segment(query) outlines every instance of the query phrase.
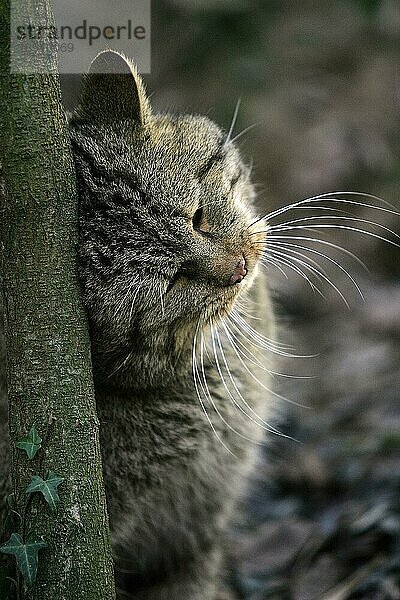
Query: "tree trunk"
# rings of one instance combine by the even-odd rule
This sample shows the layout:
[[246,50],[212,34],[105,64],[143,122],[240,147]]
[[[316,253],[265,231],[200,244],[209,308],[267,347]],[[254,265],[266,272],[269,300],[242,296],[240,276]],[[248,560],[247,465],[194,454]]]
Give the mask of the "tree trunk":
[[[23,517],[18,533],[22,535],[32,531],[44,538],[48,546],[40,551],[37,581],[29,587],[20,581],[20,598],[28,600],[112,600],[115,596],[113,572],[99,442],[99,424],[96,414],[87,323],[80,299],[76,274],[77,196],[72,156],[69,142],[66,118],[62,108],[58,75],[10,75],[8,66],[9,48],[9,18],[7,2],[2,0],[0,30],[1,72],[1,157],[5,187],[5,196],[1,213],[2,265],[11,447],[12,480],[15,508]],[[25,491],[34,473],[45,477],[49,470],[66,479],[58,489],[61,501],[57,513],[53,513],[40,494],[34,494],[27,504]],[[50,0],[23,0],[17,2],[20,22],[24,23],[27,16],[36,24],[44,14],[51,18]],[[33,424],[43,439],[43,447],[31,462],[24,451],[16,449],[15,443],[27,434]]]

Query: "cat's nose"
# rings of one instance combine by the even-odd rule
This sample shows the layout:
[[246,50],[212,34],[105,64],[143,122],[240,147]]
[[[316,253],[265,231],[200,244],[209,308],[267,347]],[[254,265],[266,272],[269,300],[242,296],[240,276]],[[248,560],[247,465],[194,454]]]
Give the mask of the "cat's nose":
[[240,283],[243,280],[247,273],[246,264],[244,257],[239,261],[239,262],[236,267],[231,277],[230,276],[229,284],[232,285]]

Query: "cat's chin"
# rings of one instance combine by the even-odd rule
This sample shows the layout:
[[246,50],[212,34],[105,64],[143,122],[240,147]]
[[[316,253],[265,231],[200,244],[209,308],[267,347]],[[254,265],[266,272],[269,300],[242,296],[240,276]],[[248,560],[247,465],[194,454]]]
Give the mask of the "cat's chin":
[[227,316],[235,306],[236,301],[244,290],[235,289],[237,290],[230,290],[222,295],[205,307],[201,315],[203,324],[206,325],[211,322],[216,324],[220,320]]
[[252,285],[243,283],[218,290],[213,290],[204,295],[202,301],[194,302],[189,294],[180,293],[180,298],[177,296],[173,305],[176,307],[175,320],[178,329],[182,328],[185,332],[189,327],[193,330],[197,327],[205,326],[211,322],[215,323],[222,318],[228,315],[235,306],[236,300],[243,296]]

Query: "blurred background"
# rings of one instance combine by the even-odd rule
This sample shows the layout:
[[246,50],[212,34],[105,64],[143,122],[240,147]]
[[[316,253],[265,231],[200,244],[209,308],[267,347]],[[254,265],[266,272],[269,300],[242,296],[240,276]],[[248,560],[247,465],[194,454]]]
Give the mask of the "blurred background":
[[[280,369],[287,373],[313,376],[309,379],[276,378],[276,386],[283,395],[309,408],[288,403],[281,408],[280,430],[292,439],[274,436],[260,456],[250,492],[243,501],[244,517],[231,531],[231,564],[226,576],[238,597],[248,600],[294,600],[400,599],[400,249],[375,238],[344,230],[324,230],[322,239],[345,246],[366,262],[369,273],[347,255],[319,247],[350,270],[364,294],[363,302],[347,277],[328,260],[323,267],[348,300],[350,310],[331,285],[320,281],[323,296],[313,292],[307,282],[293,270],[286,269],[288,279],[277,269],[267,271],[283,336],[299,353],[316,357],[281,360]],[[237,141],[248,163],[252,163],[260,211],[267,212],[291,202],[333,190],[356,190],[379,196],[399,209],[400,155],[400,4],[398,0],[281,1],[243,0],[154,0],[152,4],[152,74],[144,77],[156,110],[205,114],[228,130],[238,98],[242,99],[234,134],[254,126]],[[392,214],[352,206],[354,214],[400,232],[400,218]],[[76,100],[79,77],[62,77],[66,108],[72,108]],[[396,239],[385,230],[367,227],[369,231]],[[300,218],[303,213],[293,212],[284,218]]]

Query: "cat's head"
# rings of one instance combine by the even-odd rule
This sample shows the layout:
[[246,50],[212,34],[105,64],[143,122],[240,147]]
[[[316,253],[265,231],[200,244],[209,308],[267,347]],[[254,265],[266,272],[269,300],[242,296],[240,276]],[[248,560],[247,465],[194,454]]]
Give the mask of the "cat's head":
[[[238,296],[251,286],[256,273],[263,238],[262,225],[250,227],[255,219],[250,207],[255,193],[249,179],[249,170],[243,163],[236,147],[214,123],[202,116],[177,116],[153,114],[141,79],[132,64],[118,53],[107,51],[97,56],[84,82],[80,102],[70,124],[77,171],[80,200],[80,230],[79,271],[91,327],[96,376],[131,385],[158,385],[176,372],[198,329],[230,310]],[[104,74],[105,63],[108,71],[113,70],[119,74]]]

